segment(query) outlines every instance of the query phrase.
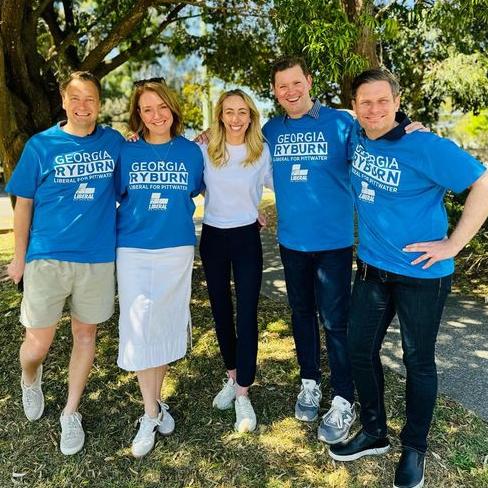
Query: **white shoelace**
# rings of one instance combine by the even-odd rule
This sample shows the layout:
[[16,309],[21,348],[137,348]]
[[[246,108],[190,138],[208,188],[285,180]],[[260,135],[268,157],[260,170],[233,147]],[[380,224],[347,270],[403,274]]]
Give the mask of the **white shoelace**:
[[145,437],[153,433],[158,426],[160,422],[157,418],[153,419],[146,415],[141,416],[138,421],[140,423],[140,427],[138,432],[136,436],[136,440],[142,437]]
[[78,415],[73,414],[67,416],[63,423],[65,439],[69,440],[76,437],[82,428],[81,421]]
[[307,388],[304,387],[300,393],[299,396],[299,402],[307,406],[311,406],[318,407],[320,403],[319,395],[316,391],[315,392],[316,388],[311,389]]
[[238,403],[238,408],[245,418],[249,418],[253,416],[254,412],[251,402],[248,399],[247,401],[241,402]]
[[344,425],[344,416],[348,414],[348,410],[347,405],[340,401],[334,398],[330,410],[323,416],[327,418],[326,423],[332,426],[336,426],[340,428]]

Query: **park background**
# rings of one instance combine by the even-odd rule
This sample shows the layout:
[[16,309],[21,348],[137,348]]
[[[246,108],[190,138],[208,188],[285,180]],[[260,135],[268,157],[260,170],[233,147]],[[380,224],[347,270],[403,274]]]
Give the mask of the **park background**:
[[[383,65],[397,75],[403,88],[402,109],[414,120],[420,120],[437,132],[451,138],[480,159],[488,162],[488,0],[444,1],[292,0],[221,1],[117,0],[0,0],[0,158],[3,180],[7,182],[27,138],[62,118],[59,82],[70,70],[90,70],[102,79],[104,94],[101,120],[124,132],[133,81],[162,75],[181,97],[189,136],[210,124],[213,103],[221,90],[240,85],[254,95],[265,118],[279,112],[270,92],[269,73],[272,62],[282,54],[300,54],[306,58],[314,75],[313,95],[331,107],[350,108],[350,80],[365,67]],[[2,267],[0,322],[1,333],[0,406],[0,487],[16,485],[43,487],[97,486],[104,487],[186,486],[327,487],[390,486],[398,451],[385,457],[343,465],[333,462],[316,438],[316,425],[303,425],[291,417],[299,377],[290,334],[289,311],[284,302],[263,296],[260,309],[260,335],[259,376],[252,393],[260,427],[256,435],[239,435],[232,432],[232,414],[211,411],[211,398],[220,385],[222,373],[200,262],[196,261],[192,307],[195,346],[187,358],[177,363],[164,390],[178,423],[175,436],[158,442],[155,452],[141,461],[132,460],[128,448],[134,430],[133,421],[141,412],[135,379],[116,368],[116,322],[114,318],[100,329],[98,356],[82,408],[88,432],[84,453],[67,459],[57,451],[58,412],[64,398],[70,340],[65,316],[46,368],[46,415],[34,425],[22,418],[17,357],[22,331],[17,319],[20,296],[5,279],[4,266],[12,256],[13,240],[11,232],[1,234],[0,260]],[[445,396],[440,399],[433,426],[427,487],[488,487],[488,424]],[[488,297],[488,228],[486,224],[459,257],[454,290],[480,303]],[[403,379],[394,372],[387,373],[390,428],[395,439],[403,419]],[[452,225],[458,220],[466,195],[447,195],[446,202]],[[263,203],[272,233],[275,216],[271,198]]]

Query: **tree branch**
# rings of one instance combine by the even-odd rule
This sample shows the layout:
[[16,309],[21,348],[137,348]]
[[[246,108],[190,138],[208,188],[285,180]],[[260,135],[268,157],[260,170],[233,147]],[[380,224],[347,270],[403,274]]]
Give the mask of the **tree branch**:
[[53,3],[53,0],[41,0],[38,7],[33,13],[34,18],[38,18],[42,15],[44,11],[49,5]]
[[141,50],[149,46],[158,39],[168,25],[175,22],[188,18],[197,16],[193,16],[177,17],[178,13],[186,6],[182,4],[179,4],[169,13],[165,19],[154,32],[137,42],[132,43],[127,49],[111,59],[101,63],[94,72],[99,79],[103,78],[107,74],[115,69],[124,63],[133,56],[137,55]]
[[73,29],[74,25],[74,20],[73,9],[72,0],[63,0],[63,6],[65,15],[67,30],[71,31]]
[[[99,65],[112,50],[128,37],[128,36],[139,24],[143,19],[147,11],[150,7],[154,7],[165,4],[171,5],[177,3],[171,0],[138,0],[132,8],[114,27],[107,37],[97,45],[97,47],[90,52],[83,61],[80,69],[86,70],[94,72],[98,70]],[[204,0],[185,0],[187,1],[178,2],[175,8],[180,6],[191,5],[204,5]]]

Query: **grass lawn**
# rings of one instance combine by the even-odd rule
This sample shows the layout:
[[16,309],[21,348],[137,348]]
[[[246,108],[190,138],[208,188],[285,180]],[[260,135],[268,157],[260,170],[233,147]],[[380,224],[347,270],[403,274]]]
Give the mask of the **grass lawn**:
[[[259,423],[257,432],[250,434],[233,433],[233,411],[222,412],[211,409],[212,398],[221,386],[224,370],[217,347],[201,264],[197,261],[195,265],[192,306],[193,329],[193,348],[187,357],[174,365],[164,389],[165,398],[176,420],[176,432],[168,438],[159,437],[154,451],[142,460],[132,459],[129,448],[135,429],[134,422],[143,412],[135,377],[122,371],[116,365],[117,341],[116,318],[102,325],[99,332],[97,358],[80,410],[84,418],[86,437],[85,449],[78,455],[66,457],[59,452],[59,415],[66,395],[67,365],[70,349],[69,317],[64,316],[55,341],[45,366],[44,387],[46,406],[44,417],[34,423],[28,422],[23,415],[20,398],[18,354],[22,333],[18,320],[20,297],[8,281],[0,281],[0,348],[0,487],[21,486],[50,488],[75,487],[131,488],[156,487],[238,487],[283,488],[299,487],[376,488],[392,486],[394,468],[400,454],[398,436],[403,420],[404,379],[388,370],[386,377],[387,403],[390,430],[394,448],[382,458],[364,459],[348,464],[336,463],[328,457],[326,446],[315,439],[317,423],[305,424],[294,419],[293,410],[299,378],[290,330],[289,311],[287,305],[262,297],[259,314],[260,340],[258,376],[251,393]],[[452,401],[440,397],[431,433],[426,487],[488,487],[488,425]],[[0,238],[0,266],[10,259],[13,243],[12,234]],[[323,396],[328,397],[328,385],[325,380]]]

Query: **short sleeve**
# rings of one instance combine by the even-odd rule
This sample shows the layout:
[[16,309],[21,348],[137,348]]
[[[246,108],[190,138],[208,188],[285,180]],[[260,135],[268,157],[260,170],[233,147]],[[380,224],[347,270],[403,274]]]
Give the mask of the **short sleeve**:
[[458,193],[463,191],[474,183],[486,170],[483,164],[450,140],[434,136],[434,140],[428,141],[423,145],[425,158],[424,159],[425,163],[422,167],[422,172],[434,182],[443,187]]
[[264,185],[265,187],[274,191],[273,177],[272,170],[272,160],[268,145],[264,144],[263,150],[264,164]]
[[195,188],[191,194],[192,198],[198,196],[204,189],[203,173],[204,165],[203,149],[195,144],[197,146],[197,150],[195,152],[196,166]]
[[5,190],[9,193],[20,197],[33,199],[40,183],[39,179],[41,172],[40,164],[41,164],[39,155],[30,139],[26,144],[20,158],[8,184]]

